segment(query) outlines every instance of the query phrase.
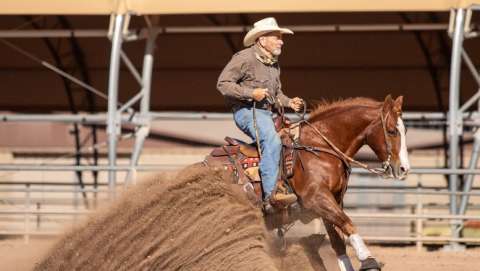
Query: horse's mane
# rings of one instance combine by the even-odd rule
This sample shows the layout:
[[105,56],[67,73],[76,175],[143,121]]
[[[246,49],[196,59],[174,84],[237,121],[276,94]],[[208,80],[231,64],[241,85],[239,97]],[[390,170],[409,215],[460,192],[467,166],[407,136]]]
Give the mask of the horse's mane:
[[319,116],[323,113],[328,112],[335,109],[340,108],[355,106],[370,107],[375,108],[379,107],[382,103],[370,98],[360,97],[351,98],[341,99],[333,101],[329,101],[325,100],[317,101],[313,104],[313,109],[310,113],[310,119],[312,119]]

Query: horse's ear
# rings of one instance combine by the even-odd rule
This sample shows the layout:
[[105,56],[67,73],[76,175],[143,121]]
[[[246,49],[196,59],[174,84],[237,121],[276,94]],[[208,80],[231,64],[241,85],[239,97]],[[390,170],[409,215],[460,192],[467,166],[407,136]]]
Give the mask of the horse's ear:
[[398,96],[400,97],[397,97],[394,103],[394,108],[393,106],[394,111],[398,114],[402,112],[403,98],[403,96]]
[[384,102],[387,103],[388,102],[392,102],[393,100],[391,94],[388,94],[385,98]]
[[386,113],[394,106],[394,102],[390,94],[388,95],[387,95],[384,101],[382,110],[383,110],[384,113]]

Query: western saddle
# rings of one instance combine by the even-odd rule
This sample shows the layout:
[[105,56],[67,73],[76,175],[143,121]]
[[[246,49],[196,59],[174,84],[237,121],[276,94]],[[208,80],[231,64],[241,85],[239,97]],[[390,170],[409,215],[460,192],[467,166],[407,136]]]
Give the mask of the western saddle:
[[[259,172],[259,166],[260,158],[255,143],[249,144],[237,139],[226,136],[225,138],[226,144],[220,147],[214,148],[210,154],[205,158],[204,162],[206,165],[220,167],[233,174],[234,179],[237,184],[242,185],[247,195],[253,202],[259,204],[262,200],[262,195],[261,180]],[[277,183],[277,193],[294,193],[288,181],[293,175],[293,169],[295,156],[294,142],[298,141],[299,125],[289,125],[289,122],[279,122],[277,118],[275,125],[282,141],[282,155],[280,167],[280,179]]]

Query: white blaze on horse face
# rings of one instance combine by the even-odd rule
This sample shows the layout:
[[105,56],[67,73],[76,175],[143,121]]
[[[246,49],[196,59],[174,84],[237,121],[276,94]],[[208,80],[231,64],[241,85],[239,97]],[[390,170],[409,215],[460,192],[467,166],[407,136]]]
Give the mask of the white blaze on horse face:
[[404,124],[402,119],[399,117],[397,121],[397,128],[400,134],[401,138],[401,146],[399,155],[400,159],[401,166],[403,167],[405,171],[409,171],[410,167],[408,155],[406,140],[406,133]]

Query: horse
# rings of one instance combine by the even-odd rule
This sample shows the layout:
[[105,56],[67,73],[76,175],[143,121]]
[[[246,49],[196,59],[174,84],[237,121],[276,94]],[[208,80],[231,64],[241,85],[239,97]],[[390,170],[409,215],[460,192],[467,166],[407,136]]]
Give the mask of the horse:
[[[305,222],[314,218],[322,218],[330,239],[331,245],[337,256],[338,264],[342,271],[353,271],[352,263],[346,253],[346,248],[344,236],[348,238],[361,264],[360,270],[382,270],[380,265],[365,244],[351,220],[342,209],[344,196],[347,188],[351,162],[357,162],[352,158],[363,145],[368,145],[383,163],[385,175],[401,180],[406,178],[410,168],[406,143],[406,132],[402,117],[403,95],[393,99],[389,94],[382,103],[368,98],[351,98],[319,106],[311,112],[308,120],[299,123],[300,133],[293,148],[296,149],[293,161],[293,175],[289,178],[288,183],[299,198],[299,201],[303,211],[310,214]],[[236,163],[229,154],[230,162]]]

